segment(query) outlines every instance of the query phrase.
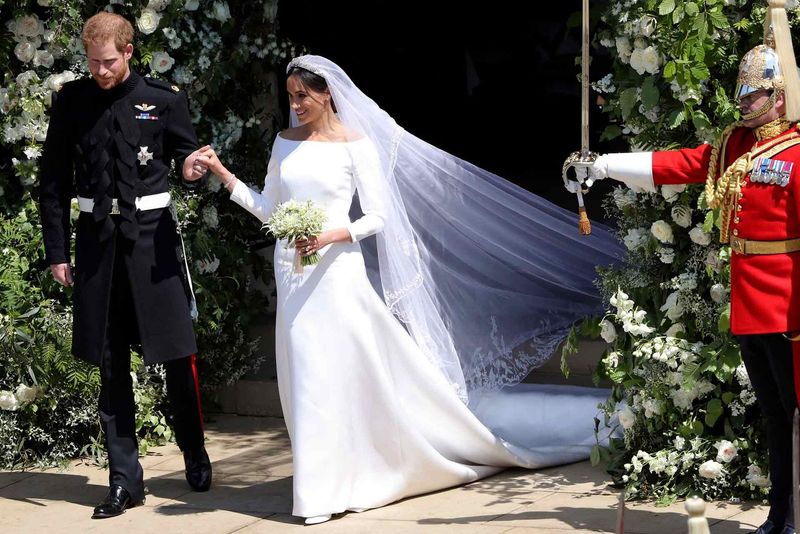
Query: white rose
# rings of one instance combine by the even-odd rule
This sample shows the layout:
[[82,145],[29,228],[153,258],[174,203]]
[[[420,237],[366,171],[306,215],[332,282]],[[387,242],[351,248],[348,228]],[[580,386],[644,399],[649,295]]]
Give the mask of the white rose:
[[719,257],[719,251],[715,249],[710,249],[706,257],[705,264],[709,267],[715,272],[719,272],[721,261]]
[[160,11],[164,10],[169,3],[169,0],[149,0],[149,1],[146,7],[155,11]]
[[190,11],[196,11],[199,7],[199,0],[186,0],[184,7],[185,10]]
[[629,61],[632,51],[630,42],[627,37],[617,37],[615,40],[616,49],[621,61],[625,63]]
[[36,53],[36,48],[32,43],[25,41],[17,44],[14,50],[15,55],[21,62],[26,63],[32,61]]
[[650,15],[644,15],[639,21],[639,31],[644,37],[648,37],[652,36],[655,31],[657,27],[657,20],[654,16]]
[[737,455],[738,451],[737,447],[731,442],[727,440],[721,440],[714,445],[717,447],[717,461],[728,463],[734,459]]
[[213,3],[212,10],[212,16],[221,23],[225,23],[227,21],[231,18],[229,7],[226,1],[218,1]]
[[682,316],[684,310],[678,299],[679,294],[678,291],[673,291],[667,298],[663,306],[661,306],[660,311],[665,311],[668,318],[673,322]]
[[646,48],[647,44],[645,40],[644,39],[640,37],[636,37],[634,40],[634,50],[637,49],[642,49]]
[[670,244],[674,242],[674,238],[672,230],[670,224],[663,220],[658,220],[651,224],[650,230],[654,237],[660,241],[660,242]]
[[26,404],[35,400],[39,392],[39,387],[29,387],[24,384],[20,384],[15,391],[15,395],[20,404]]
[[633,229],[629,229],[623,239],[624,244],[628,249],[632,251],[638,249],[646,243],[647,237],[644,229],[638,228]]
[[721,284],[718,283],[713,285],[710,289],[710,295],[712,300],[716,303],[722,303],[726,299],[727,293],[727,288]]
[[661,63],[661,59],[660,55],[655,47],[651,45],[642,50],[642,56],[641,60],[645,71],[651,74],[656,74],[659,70]]
[[616,187],[613,192],[613,198],[615,203],[620,210],[624,209],[635,204],[636,202],[636,193],[631,190],[627,188],[620,187]]
[[16,81],[17,85],[24,88],[30,85],[39,81],[38,75],[33,70],[29,70],[23,72],[16,77]]
[[644,62],[643,49],[639,48],[634,48],[630,56],[630,65],[638,74],[643,75],[646,71]]
[[619,421],[623,428],[627,430],[634,426],[635,422],[635,415],[631,409],[627,406],[625,406],[617,413]]
[[613,343],[617,339],[617,334],[614,325],[609,320],[603,319],[600,324],[601,328],[601,337],[609,344]]
[[724,469],[722,465],[717,462],[712,460],[708,460],[702,464],[698,468],[700,476],[710,479],[715,479],[724,473]]
[[40,35],[44,32],[44,25],[38,18],[36,15],[27,15],[20,18],[16,19],[15,32],[18,35],[34,38]]
[[161,15],[152,9],[145,8],[141,13],[139,18],[136,21],[137,27],[143,34],[148,35],[153,33],[158,27],[161,17]]
[[676,201],[679,194],[685,190],[686,186],[684,184],[668,185],[670,184],[661,186],[661,193],[664,198],[668,203],[672,203]]
[[679,334],[685,333],[685,326],[681,323],[675,323],[664,333],[668,337],[678,337]]
[[212,228],[217,228],[219,223],[217,209],[213,206],[209,206],[203,209],[202,218],[206,225]]
[[49,51],[45,50],[36,50],[33,61],[34,66],[42,66],[46,68],[51,68],[54,62],[54,57]]
[[771,486],[770,480],[762,474],[761,468],[755,465],[750,465],[748,468],[748,473],[746,477],[747,482],[753,485],[758,487],[767,488]]
[[704,231],[701,225],[698,225],[689,232],[689,236],[692,241],[697,244],[703,246],[708,246],[711,242],[711,234]]
[[19,407],[19,403],[16,397],[12,391],[0,391],[0,409],[10,411],[16,411]]
[[679,226],[683,228],[687,228],[691,225],[692,219],[692,209],[685,205],[680,204],[674,206],[671,211],[671,216],[673,221]]
[[45,81],[44,84],[47,88],[53,91],[59,91],[63,85],[68,82],[76,79],[76,75],[70,71],[63,71],[63,72],[49,76]]
[[673,249],[669,247],[660,247],[657,252],[662,263],[668,264],[672,264],[674,260],[674,256],[675,254]]
[[163,51],[159,51],[154,53],[150,66],[155,72],[162,73],[166,72],[174,66],[175,61],[169,54]]

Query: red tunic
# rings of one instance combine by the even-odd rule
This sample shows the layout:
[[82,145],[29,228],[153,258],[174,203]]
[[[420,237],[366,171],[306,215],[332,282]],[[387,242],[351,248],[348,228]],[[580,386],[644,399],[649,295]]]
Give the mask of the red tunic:
[[[733,334],[781,333],[800,330],[800,252],[783,254],[745,255],[734,252],[731,258],[731,330]],[[750,240],[775,241],[800,237],[800,221],[797,202],[800,177],[800,145],[794,145],[771,158],[794,163],[787,187],[774,184],[752,183],[748,174],[743,185],[741,197],[731,220],[730,235]],[[654,152],[652,166],[655,185],[706,182],[712,146],[702,145],[696,148],[672,151]],[[727,144],[725,168],[737,158],[754,147],[756,140],[750,129],[741,128],[734,131]],[[761,146],[771,140],[758,142]],[[790,130],[778,137],[789,135]]]

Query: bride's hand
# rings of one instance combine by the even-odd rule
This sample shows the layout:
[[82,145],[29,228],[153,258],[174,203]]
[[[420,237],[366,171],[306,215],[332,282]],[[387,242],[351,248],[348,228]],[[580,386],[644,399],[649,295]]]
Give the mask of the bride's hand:
[[323,232],[318,236],[311,236],[307,238],[296,239],[294,245],[301,255],[306,256],[312,255],[328,244],[325,236],[327,232]]
[[206,146],[201,149],[197,159],[201,161],[211,170],[211,172],[225,182],[231,174],[222,163],[214,150],[211,146]]

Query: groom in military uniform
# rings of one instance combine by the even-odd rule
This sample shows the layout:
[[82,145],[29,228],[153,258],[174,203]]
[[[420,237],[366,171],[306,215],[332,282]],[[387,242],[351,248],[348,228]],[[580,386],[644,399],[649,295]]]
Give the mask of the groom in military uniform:
[[[132,378],[130,372],[131,344],[141,343],[145,364],[161,363],[165,366],[168,395],[174,416],[175,438],[184,455],[187,482],[195,491],[206,491],[211,485],[211,465],[204,447],[204,435],[195,361],[197,351],[185,281],[177,251],[181,244],[170,209],[168,177],[173,160],[180,166],[184,182],[191,186],[207,172],[190,119],[186,94],[168,83],[140,76],[128,68],[133,51],[133,27],[120,15],[103,12],[88,19],[81,34],[91,76],[67,84],[54,96],[49,128],[41,162],[41,213],[46,257],[53,275],[64,286],[74,285],[73,355],[98,365],[101,373],[100,414],[108,451],[110,488],[107,497],[94,510],[93,518],[113,517],[144,501],[143,469],[139,463]],[[70,201],[77,195],[80,212],[76,225],[75,272],[70,268]]]

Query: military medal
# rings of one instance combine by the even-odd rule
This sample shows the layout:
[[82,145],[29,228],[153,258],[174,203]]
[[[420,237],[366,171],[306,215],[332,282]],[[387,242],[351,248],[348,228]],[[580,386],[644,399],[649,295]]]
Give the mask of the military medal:
[[751,182],[755,183],[774,184],[785,187],[789,184],[790,178],[793,168],[794,163],[775,159],[765,158],[756,158],[753,163],[753,168],[750,177]]
[[135,115],[134,118],[138,120],[158,120],[158,116],[148,113],[156,108],[156,106],[147,104],[147,103],[133,105],[136,109],[142,112],[142,113]]
[[140,146],[140,150],[137,156],[140,166],[146,166],[149,161],[153,159],[153,153],[149,151],[147,146]]

